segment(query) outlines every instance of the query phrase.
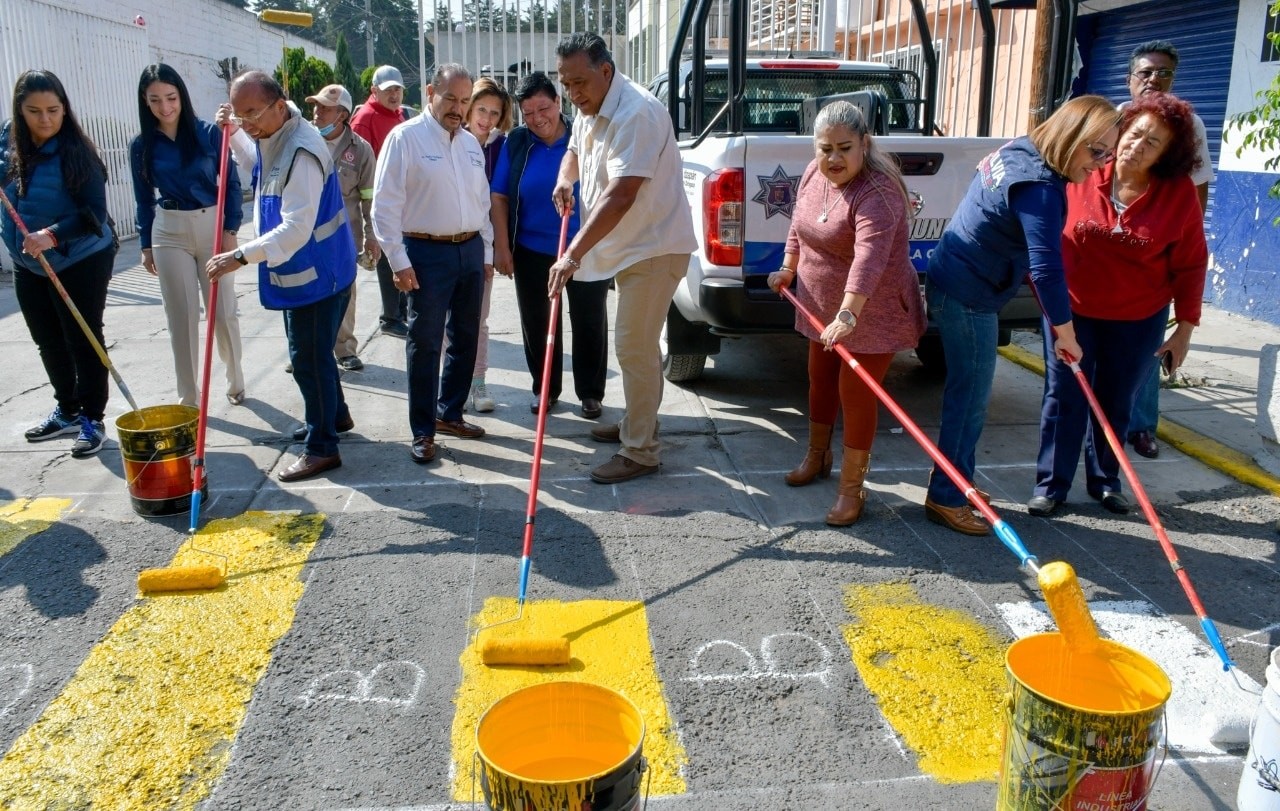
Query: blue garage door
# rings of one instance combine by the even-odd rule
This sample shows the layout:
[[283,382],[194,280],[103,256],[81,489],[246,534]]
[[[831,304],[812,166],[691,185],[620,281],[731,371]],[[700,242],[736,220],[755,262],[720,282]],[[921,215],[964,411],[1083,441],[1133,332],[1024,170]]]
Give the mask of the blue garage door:
[[1206,125],[1210,152],[1216,169],[1226,108],[1239,3],[1220,0],[1157,0],[1110,11],[1081,15],[1077,29],[1084,67],[1076,88],[1081,92],[1095,93],[1118,102],[1128,100],[1127,74],[1128,59],[1134,47],[1153,39],[1168,39],[1179,49],[1180,61],[1172,92],[1192,103]]

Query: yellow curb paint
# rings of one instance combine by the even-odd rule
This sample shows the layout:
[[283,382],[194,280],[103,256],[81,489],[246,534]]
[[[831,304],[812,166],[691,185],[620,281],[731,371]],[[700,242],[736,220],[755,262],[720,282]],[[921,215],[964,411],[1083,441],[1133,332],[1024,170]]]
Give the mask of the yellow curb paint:
[[[1161,415],[1156,433],[1157,437],[1181,452],[1241,482],[1280,497],[1280,479],[1260,467],[1248,455],[1222,444],[1176,422],[1167,415]],[[998,349],[1001,355],[1012,362],[1042,376],[1045,372],[1043,357],[1012,344]]]
[[911,585],[902,583],[848,586],[845,593],[846,608],[857,619],[842,630],[863,681],[876,698],[883,714],[909,747],[917,754],[919,769],[944,783],[994,781],[1000,765],[1003,713],[1007,690],[1003,659],[1006,645],[995,634],[962,612],[922,602]]
[[[324,516],[254,512],[209,523],[197,536],[201,546],[229,555],[229,578],[225,587],[207,592],[164,595],[141,599],[119,619],[37,721],[15,743],[0,762],[0,809],[107,808],[123,811],[150,809],[192,809],[207,796],[225,767],[237,730],[243,721],[254,686],[267,669],[274,644],[290,627],[304,587],[298,576],[323,528]],[[205,564],[207,557],[184,546],[171,565]]]
[[[526,601],[523,619],[485,631],[480,640],[563,637],[571,639],[571,662],[565,667],[486,667],[480,660],[478,644],[469,644],[460,657],[462,679],[456,696],[452,735],[454,774],[453,799],[460,802],[472,799],[476,727],[482,714],[497,700],[521,688],[553,681],[583,681],[606,687],[626,697],[641,711],[646,727],[642,750],[652,773],[648,788],[651,795],[672,795],[686,792],[682,771],[687,759],[668,710],[651,647],[646,613],[643,602],[588,600],[565,603],[558,601]],[[489,598],[480,613],[473,618],[474,628],[515,617],[518,603],[513,597]],[[478,802],[481,798],[479,779],[476,775],[473,794]]]
[[0,556],[7,554],[28,538],[42,532],[61,519],[62,515],[71,505],[71,499],[43,497],[33,499],[23,498],[0,506]]

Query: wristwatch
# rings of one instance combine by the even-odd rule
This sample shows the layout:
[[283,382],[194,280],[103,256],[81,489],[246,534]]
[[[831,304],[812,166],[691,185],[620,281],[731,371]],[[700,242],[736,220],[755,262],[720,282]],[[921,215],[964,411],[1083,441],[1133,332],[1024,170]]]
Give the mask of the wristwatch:
[[849,309],[841,309],[836,316],[836,320],[841,323],[851,327],[856,327],[858,319],[856,315]]
[[242,249],[237,249],[232,255],[235,260],[242,266],[249,264],[247,260]]

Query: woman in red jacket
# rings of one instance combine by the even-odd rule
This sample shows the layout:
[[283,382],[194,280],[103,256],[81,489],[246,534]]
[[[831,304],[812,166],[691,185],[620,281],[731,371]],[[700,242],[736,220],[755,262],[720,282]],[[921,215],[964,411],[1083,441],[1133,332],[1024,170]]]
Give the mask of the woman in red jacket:
[[[1196,188],[1189,175],[1199,163],[1192,106],[1168,94],[1148,94],[1124,108],[1115,161],[1102,167],[1083,183],[1069,185],[1063,252],[1076,336],[1084,355],[1080,365],[1117,437],[1126,437],[1129,418],[1138,389],[1161,357],[1172,370],[1183,362],[1199,319],[1207,264],[1207,249]],[[1084,442],[1087,493],[1113,513],[1127,513],[1131,506],[1121,491],[1119,463],[1070,368],[1046,351],[1046,388],[1043,400],[1036,486],[1027,508],[1032,515],[1049,516],[1066,500]],[[1178,325],[1167,341],[1164,336],[1171,301]]]

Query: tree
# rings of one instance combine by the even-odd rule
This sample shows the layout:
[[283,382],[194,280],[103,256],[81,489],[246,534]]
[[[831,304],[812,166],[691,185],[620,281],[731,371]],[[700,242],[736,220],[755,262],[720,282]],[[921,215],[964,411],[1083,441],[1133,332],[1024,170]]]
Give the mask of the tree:
[[[1232,117],[1227,129],[1238,129],[1244,134],[1236,153],[1238,157],[1247,149],[1255,150],[1267,156],[1263,164],[1264,168],[1272,173],[1280,169],[1280,73],[1276,73],[1268,87],[1257,93],[1258,104],[1251,110]],[[1276,179],[1269,191],[1269,197],[1280,199],[1280,179]],[[1280,34],[1270,33],[1266,35],[1273,48],[1280,49]],[[1280,0],[1274,0],[1269,13],[1274,17],[1280,16]],[[1280,215],[1273,220],[1273,225],[1280,225]]]
[[285,59],[281,66],[275,71],[274,76],[285,87],[287,96],[300,109],[306,110],[306,97],[314,94],[326,85],[334,82],[333,69],[325,62],[314,56],[307,56],[303,47],[287,49]]
[[354,98],[360,94],[360,77],[351,60],[346,38],[344,34],[339,33],[336,47],[334,75],[336,82],[344,86]]

